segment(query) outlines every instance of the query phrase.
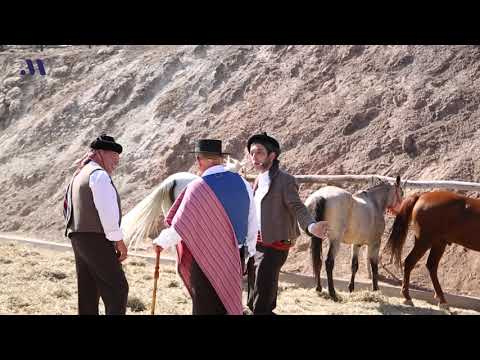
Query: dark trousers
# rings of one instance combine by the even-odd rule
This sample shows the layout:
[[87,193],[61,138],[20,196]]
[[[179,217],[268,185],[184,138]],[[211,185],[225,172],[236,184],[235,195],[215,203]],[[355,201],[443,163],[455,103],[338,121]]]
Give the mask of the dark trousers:
[[[213,287],[200,268],[194,259],[192,259],[191,275],[192,299],[192,315],[225,315],[228,313]],[[242,264],[242,270],[243,272],[244,256],[244,247],[240,251],[240,256]]]
[[250,258],[247,266],[248,278],[248,296],[247,305],[254,315],[266,314],[267,315],[273,314],[273,311],[276,307],[276,303],[278,292],[278,287],[279,275],[281,268],[286,261],[288,256],[288,250],[279,250],[263,246],[257,244],[256,253],[253,258]]
[[193,258],[191,269],[191,286],[192,308],[192,315],[225,315],[228,313],[213,287]]
[[122,266],[118,260],[113,242],[109,241],[103,234],[89,233],[71,233],[70,237],[75,257],[78,289],[78,311],[79,315],[98,315],[99,311],[99,299],[102,298],[105,306],[105,313],[108,315],[122,315],[126,313],[126,309],[129,287]]

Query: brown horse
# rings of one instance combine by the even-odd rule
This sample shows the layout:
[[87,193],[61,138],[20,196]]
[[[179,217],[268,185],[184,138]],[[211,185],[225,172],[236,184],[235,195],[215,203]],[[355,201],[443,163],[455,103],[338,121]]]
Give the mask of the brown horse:
[[449,191],[433,191],[420,194],[414,194],[405,198],[395,219],[387,245],[397,265],[400,266],[402,248],[405,242],[410,222],[412,222],[415,238],[414,246],[405,260],[404,267],[404,276],[402,288],[402,293],[408,304],[413,305],[409,292],[410,274],[415,265],[430,248],[430,253],[426,264],[435,290],[435,298],[439,300],[439,305],[442,309],[448,307],[437,276],[438,265],[447,245],[455,243],[476,251],[480,251],[480,200],[467,197]]

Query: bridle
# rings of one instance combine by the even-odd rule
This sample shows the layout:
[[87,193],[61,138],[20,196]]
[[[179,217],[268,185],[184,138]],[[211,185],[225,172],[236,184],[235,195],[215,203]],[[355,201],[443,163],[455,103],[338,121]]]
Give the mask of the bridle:
[[394,207],[398,206],[402,202],[400,194],[399,195],[400,190],[400,186],[396,185],[395,186],[395,201],[393,205],[388,207],[387,208],[387,212],[392,215],[396,215],[396,212],[394,211]]

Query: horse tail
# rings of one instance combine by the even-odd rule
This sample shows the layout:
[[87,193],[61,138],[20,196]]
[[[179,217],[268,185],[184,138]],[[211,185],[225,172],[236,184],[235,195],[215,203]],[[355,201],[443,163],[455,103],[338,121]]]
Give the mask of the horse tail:
[[170,208],[173,204],[174,200],[173,192],[176,184],[175,178],[169,177],[159,185],[145,198],[125,215],[122,221],[121,227],[124,233],[124,238],[126,245],[130,248],[133,243],[136,247],[138,242],[144,240],[150,235],[158,232],[161,225],[161,214],[165,216]]
[[315,205],[315,219],[316,221],[320,221],[324,220],[324,215],[326,199],[323,197],[319,197]]
[[[317,286],[320,286],[320,276],[322,252],[322,239],[312,235],[311,238],[311,246],[310,248],[311,252],[312,266],[314,275],[317,282]],[[326,199],[320,196],[315,203],[315,207],[314,214],[316,221],[320,221],[324,219],[324,215],[325,205]]]
[[395,261],[396,266],[401,267],[401,255],[402,251],[407,235],[413,209],[417,201],[421,194],[414,194],[403,200],[401,205],[400,210],[395,218],[392,228],[390,236],[386,245],[386,247],[390,252],[391,257],[389,262]]

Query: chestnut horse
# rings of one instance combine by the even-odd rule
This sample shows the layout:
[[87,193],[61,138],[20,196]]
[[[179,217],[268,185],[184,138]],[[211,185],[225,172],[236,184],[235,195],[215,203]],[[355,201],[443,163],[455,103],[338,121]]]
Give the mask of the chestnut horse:
[[395,219],[387,245],[396,264],[400,267],[402,249],[407,235],[409,224],[413,222],[413,229],[415,237],[414,247],[406,258],[404,264],[404,277],[401,291],[407,304],[413,305],[409,292],[410,274],[415,265],[430,248],[430,250],[426,266],[427,266],[435,292],[435,298],[439,300],[439,308],[449,308],[446,301],[437,276],[438,265],[447,245],[455,243],[476,251],[480,251],[480,200],[467,197],[449,191],[434,191],[411,195],[404,200]]

